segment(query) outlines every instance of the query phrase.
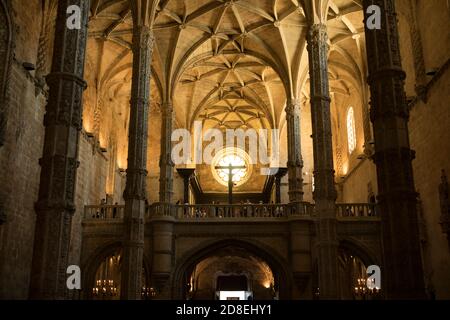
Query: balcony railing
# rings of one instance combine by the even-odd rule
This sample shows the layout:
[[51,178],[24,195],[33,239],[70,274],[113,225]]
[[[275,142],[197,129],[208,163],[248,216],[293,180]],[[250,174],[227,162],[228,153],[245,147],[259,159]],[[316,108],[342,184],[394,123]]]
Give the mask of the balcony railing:
[[84,218],[90,220],[103,220],[120,219],[124,219],[124,213],[125,205],[89,205],[85,207],[84,214]]
[[376,204],[358,203],[359,204],[352,203],[354,204],[348,203],[350,204],[336,204],[336,216],[339,218],[350,218],[373,217],[379,217],[379,212],[378,212]]
[[179,219],[230,219],[237,218],[241,219],[252,218],[284,218],[290,216],[313,216],[313,206],[308,203],[302,203],[296,206],[291,204],[244,204],[222,205],[218,204],[200,205],[174,205],[174,216]]
[[[186,205],[164,204],[156,203],[147,207],[146,212],[146,219],[166,216],[181,220],[220,219],[239,219],[262,218],[283,218],[299,216],[310,217],[315,217],[314,204],[306,202],[301,202],[294,204],[235,204],[231,205],[223,204]],[[84,217],[85,220],[119,220],[124,218],[125,205],[91,205],[85,206]],[[375,204],[336,204],[336,217],[344,219],[347,218],[378,217],[379,213]]]

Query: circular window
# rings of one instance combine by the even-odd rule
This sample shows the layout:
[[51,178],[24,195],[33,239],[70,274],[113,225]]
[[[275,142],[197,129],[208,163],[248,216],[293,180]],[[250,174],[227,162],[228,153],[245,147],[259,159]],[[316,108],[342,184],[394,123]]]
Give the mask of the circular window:
[[241,185],[247,181],[250,175],[249,157],[246,152],[240,149],[234,148],[228,148],[224,149],[217,153],[212,162],[212,171],[213,175],[218,182],[225,186],[228,186],[229,177],[230,173],[230,166],[231,170],[232,180],[235,186]]

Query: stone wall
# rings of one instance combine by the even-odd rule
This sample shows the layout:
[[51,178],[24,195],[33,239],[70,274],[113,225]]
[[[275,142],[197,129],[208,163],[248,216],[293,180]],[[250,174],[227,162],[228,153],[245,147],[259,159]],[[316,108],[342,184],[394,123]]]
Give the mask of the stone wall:
[[426,262],[426,275],[431,278],[432,285],[436,291],[436,297],[440,299],[450,299],[450,250],[446,237],[439,224],[440,210],[438,186],[440,182],[441,170],[445,170],[448,176],[450,172],[450,110],[449,106],[450,74],[447,69],[447,73],[431,88],[428,103],[418,103],[411,112],[410,129],[411,148],[416,151],[416,158],[413,163],[416,188],[420,195],[427,233],[428,241],[426,245],[425,258],[431,260]]
[[10,77],[6,84],[10,93],[6,116],[7,120],[4,145],[0,149],[0,168],[2,172],[2,177],[0,187],[0,197],[3,211],[6,215],[7,222],[0,226],[0,298],[23,299],[28,297],[28,286],[33,246],[35,217],[34,204],[37,198],[40,169],[38,161],[42,153],[43,131],[42,123],[46,98],[36,91],[34,75],[22,67],[22,62],[36,63],[41,8],[38,0],[27,1],[27,10],[23,10],[23,1],[11,1],[12,10],[11,15],[14,33],[14,57]]
[[[416,15],[423,55],[423,63],[427,74],[425,79],[428,86],[427,101],[418,100],[412,107],[409,126],[411,148],[416,151],[416,158],[413,162],[413,166],[416,189],[420,193],[420,197],[423,217],[425,221],[427,242],[424,244],[425,274],[428,285],[438,299],[450,299],[450,293],[450,249],[439,224],[440,211],[439,204],[438,186],[440,182],[441,170],[446,170],[447,174],[450,173],[450,113],[449,105],[450,97],[450,76],[448,67],[450,56],[450,9],[446,1],[439,0],[417,1]],[[414,53],[413,43],[408,43],[406,38],[401,41],[403,61],[408,61],[408,56]],[[414,82],[415,69],[407,69],[407,82]],[[403,5],[399,9],[402,13],[406,10]],[[438,72],[433,75],[432,71]]]
[[84,205],[99,204],[102,199],[106,199],[106,180],[108,164],[108,155],[103,153],[97,148],[93,146],[91,139],[84,134],[80,136],[79,153],[79,159],[80,165],[77,172],[76,195],[76,211],[72,221],[72,229],[69,260],[69,263],[79,265],[80,261],[82,235],[81,224],[84,213]]
[[377,195],[377,183],[376,168],[373,162],[367,158],[359,161],[358,162],[347,175],[341,186],[338,201],[344,203],[367,203],[371,194]]
[[43,136],[44,132],[42,123],[45,103],[45,97],[41,95],[35,96],[35,86],[32,76],[17,63],[13,63],[11,78],[9,84],[11,94],[5,138],[5,144],[0,150],[0,167],[2,174],[2,182],[0,186],[0,194],[2,199],[3,209],[7,217],[7,222],[0,226],[0,284],[0,297],[18,299],[28,298],[28,286],[33,246],[35,217],[34,204],[37,199],[39,184],[40,167],[38,162],[42,152]]

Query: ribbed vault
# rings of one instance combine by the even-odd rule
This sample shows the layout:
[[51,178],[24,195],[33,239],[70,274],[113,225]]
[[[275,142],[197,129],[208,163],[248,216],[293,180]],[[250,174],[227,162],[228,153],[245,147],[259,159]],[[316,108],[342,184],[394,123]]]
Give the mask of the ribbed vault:
[[[268,128],[283,128],[285,123],[284,109],[288,98],[300,98],[309,107],[309,83],[306,38],[309,23],[327,23],[330,42],[329,67],[330,88],[333,100],[332,111],[335,145],[340,145],[339,138],[340,122],[350,104],[357,108],[356,114],[360,121],[368,124],[365,52],[362,7],[360,0],[305,1],[285,0],[162,0],[158,2],[152,23],[155,39],[152,68],[152,109],[157,110],[167,102],[173,102],[176,126],[191,129],[194,121],[202,121],[205,128]],[[87,76],[89,84],[85,110],[85,126],[91,131],[98,131],[99,137],[109,137],[111,132],[121,136],[117,138],[119,145],[126,146],[127,128],[131,78],[131,48],[133,21],[129,0],[93,0],[89,28],[88,69]],[[120,124],[123,132],[111,130],[117,120]],[[364,136],[370,133],[369,125],[364,125]],[[343,159],[336,159],[335,164],[339,167]],[[103,138],[102,144],[108,145],[108,139]]]

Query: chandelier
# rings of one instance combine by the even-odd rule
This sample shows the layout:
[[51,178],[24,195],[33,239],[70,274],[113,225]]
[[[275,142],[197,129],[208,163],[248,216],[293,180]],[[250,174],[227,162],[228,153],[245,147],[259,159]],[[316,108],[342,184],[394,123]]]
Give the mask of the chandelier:
[[114,280],[96,280],[96,285],[93,289],[93,295],[96,296],[104,296],[102,297],[111,296],[109,297],[117,296],[118,292],[118,290],[114,282]]
[[[374,279],[359,278],[358,277],[356,286],[354,288],[354,295],[357,296],[364,298],[371,296],[375,296],[379,294],[381,289],[375,286],[374,285]],[[372,281],[372,285],[367,284],[370,281]]]
[[153,287],[149,287],[146,286],[142,287],[141,293],[142,299],[147,299],[152,298],[156,296],[156,291]]

